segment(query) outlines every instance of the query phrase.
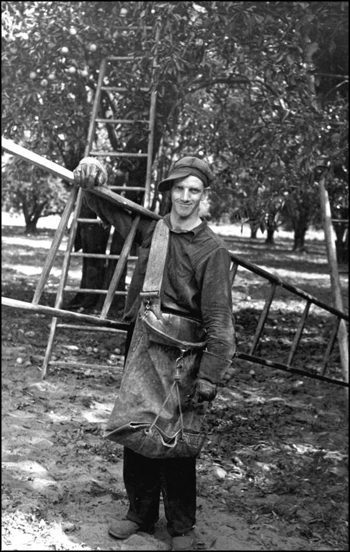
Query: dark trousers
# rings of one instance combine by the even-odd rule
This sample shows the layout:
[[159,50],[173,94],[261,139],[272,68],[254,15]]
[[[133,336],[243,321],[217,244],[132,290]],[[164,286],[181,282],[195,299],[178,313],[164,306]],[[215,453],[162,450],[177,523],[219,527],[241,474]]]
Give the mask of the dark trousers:
[[195,526],[196,504],[196,458],[188,458],[154,459],[140,455],[125,447],[124,452],[124,465],[123,470],[124,482],[130,504],[127,518],[139,524],[142,530],[147,531],[158,520],[159,514],[160,493],[162,492],[168,531],[172,537],[188,533]]

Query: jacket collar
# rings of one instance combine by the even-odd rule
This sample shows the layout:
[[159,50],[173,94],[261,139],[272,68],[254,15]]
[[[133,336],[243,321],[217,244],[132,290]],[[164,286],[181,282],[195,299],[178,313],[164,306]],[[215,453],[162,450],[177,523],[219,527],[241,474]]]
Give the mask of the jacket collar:
[[195,236],[200,232],[207,226],[207,222],[202,220],[201,224],[198,225],[198,226],[191,230],[173,230],[170,219],[170,213],[168,213],[168,214],[164,216],[164,221],[169,228],[171,232],[181,234],[191,234]]

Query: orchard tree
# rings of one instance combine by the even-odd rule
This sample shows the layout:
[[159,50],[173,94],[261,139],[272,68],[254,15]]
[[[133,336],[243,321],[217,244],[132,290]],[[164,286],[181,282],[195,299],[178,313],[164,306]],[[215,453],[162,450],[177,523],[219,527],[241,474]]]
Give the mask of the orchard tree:
[[37,224],[40,218],[47,217],[53,215],[60,215],[63,211],[68,196],[66,188],[61,180],[50,175],[48,176],[46,172],[21,160],[14,160],[14,158],[6,158],[2,170],[2,208],[6,211],[22,212],[25,220],[25,234],[32,234],[37,232]]
[[[250,29],[242,27],[251,40],[247,46],[243,39],[236,45],[234,57],[237,61],[242,84],[233,86],[229,78],[212,80],[204,91],[200,85],[194,95],[186,97],[187,105],[182,111],[183,129],[179,146],[185,148],[207,145],[215,159],[219,184],[215,189],[214,202],[216,216],[220,215],[220,207],[233,215],[232,221],[239,214],[241,219],[251,222],[253,227],[266,228],[269,240],[282,214],[287,215],[294,230],[294,250],[303,250],[306,230],[319,216],[319,193],[315,173],[320,165],[327,164],[343,176],[343,196],[347,197],[348,143],[347,89],[344,85],[347,80],[348,54],[347,6],[343,3],[274,2],[259,4],[254,11],[251,3],[241,15],[250,23]],[[323,73],[323,59],[328,59],[328,73]]]
[[[124,86],[128,92],[120,99],[104,90],[100,116],[122,118],[134,115],[143,119],[148,107],[148,100],[140,93],[143,86],[156,88],[158,96],[155,141],[155,177],[168,169],[173,158],[183,154],[201,155],[210,161],[217,178],[216,198],[227,197],[235,210],[235,203],[242,203],[243,212],[252,206],[252,197],[258,198],[253,211],[256,224],[266,224],[272,229],[280,207],[288,201],[313,201],[309,188],[318,186],[312,176],[319,163],[333,166],[346,165],[346,154],[330,138],[335,134],[346,136],[347,119],[344,115],[344,89],[340,85],[348,64],[344,64],[347,50],[341,37],[347,38],[347,3],[343,2],[3,2],[3,103],[4,109],[3,126],[5,134],[17,142],[29,127],[39,141],[46,141],[48,155],[61,161],[72,170],[83,155],[100,59],[107,55],[131,56],[130,64],[111,69],[107,84]],[[108,125],[105,132],[97,128],[96,139],[109,142],[113,150],[147,152],[147,139],[138,127],[128,131]],[[145,179],[145,163],[112,158],[109,166],[111,184],[122,172],[130,184],[141,185]],[[332,60],[339,58],[337,63],[329,64],[331,73],[337,70],[336,84],[317,65],[327,52]],[[138,29],[133,32],[120,28],[134,24]],[[296,250],[304,244],[302,235],[295,243]],[[156,71],[151,70],[156,55]],[[83,239],[83,249],[90,245]],[[161,38],[156,42],[157,28]]]

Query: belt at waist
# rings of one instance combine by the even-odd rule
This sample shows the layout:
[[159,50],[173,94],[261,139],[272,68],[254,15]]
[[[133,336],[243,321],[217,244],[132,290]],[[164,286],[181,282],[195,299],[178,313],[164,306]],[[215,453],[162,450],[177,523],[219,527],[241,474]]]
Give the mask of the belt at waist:
[[171,314],[183,317],[201,324],[202,322],[199,318],[195,316],[190,313],[186,312],[176,309],[170,308],[162,304],[161,311],[165,313]]

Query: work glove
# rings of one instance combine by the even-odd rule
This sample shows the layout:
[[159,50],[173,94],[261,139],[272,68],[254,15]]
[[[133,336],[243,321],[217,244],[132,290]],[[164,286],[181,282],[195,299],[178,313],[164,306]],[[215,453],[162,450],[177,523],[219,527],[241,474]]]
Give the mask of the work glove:
[[213,401],[216,396],[217,392],[217,388],[216,384],[211,383],[210,381],[202,378],[198,378],[195,384],[193,399],[194,402],[199,403],[206,401]]
[[78,166],[73,170],[74,178],[76,184],[87,190],[94,188],[96,186],[107,186],[108,175],[107,171],[103,165],[96,159],[92,157],[84,157],[80,162]]

